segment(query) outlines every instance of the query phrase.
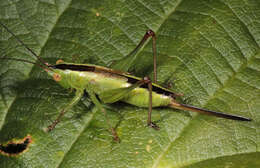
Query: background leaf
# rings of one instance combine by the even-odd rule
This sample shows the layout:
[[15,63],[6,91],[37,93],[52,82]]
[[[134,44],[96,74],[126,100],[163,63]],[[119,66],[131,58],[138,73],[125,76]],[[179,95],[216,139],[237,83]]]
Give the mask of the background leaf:
[[[0,60],[0,143],[4,143],[14,138],[19,139],[31,134],[33,141],[28,151],[17,157],[8,157],[0,155],[0,167],[63,167],[154,167],[227,167],[231,168],[244,167],[260,167],[260,148],[260,56],[259,52],[260,40],[260,3],[256,0],[203,0],[199,1],[187,0],[135,0],[131,1],[121,0],[55,0],[29,0],[0,0],[0,20],[6,25],[38,54],[50,63],[54,63],[60,58],[67,62],[84,63],[89,63],[106,66],[128,54],[137,44],[147,29],[153,29],[157,33],[158,65],[158,79],[160,84],[165,85],[171,84],[173,90],[184,93],[183,101],[197,106],[252,118],[253,122],[238,122],[164,108],[154,109],[153,118],[161,128],[160,132],[146,127],[147,109],[139,108],[122,103],[118,103],[107,107],[108,113],[113,125],[117,125],[117,131],[121,139],[119,144],[112,141],[112,136],[107,130],[104,116],[92,105],[87,96],[76,106],[66,114],[62,121],[53,132],[47,134],[43,131],[56,117],[61,109],[73,97],[74,93],[62,88],[57,84],[40,68],[24,63],[4,60]],[[11,57],[32,60],[34,59],[13,37],[1,28],[0,35],[0,56]],[[137,76],[152,75],[152,56],[151,43],[150,41],[140,53],[130,71]]]

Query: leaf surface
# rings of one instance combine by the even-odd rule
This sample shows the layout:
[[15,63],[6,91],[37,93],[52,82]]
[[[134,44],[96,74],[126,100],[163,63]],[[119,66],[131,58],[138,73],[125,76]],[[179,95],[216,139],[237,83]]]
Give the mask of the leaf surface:
[[[30,134],[33,141],[28,150],[17,157],[9,157],[0,155],[0,167],[8,168],[18,167],[22,168],[33,167],[60,167],[64,168],[77,167],[111,167],[115,168],[124,167],[150,167],[155,168],[166,167],[173,168],[190,167],[194,168],[205,167],[219,168],[224,167],[234,168],[241,167],[260,167],[259,157],[260,135],[260,14],[260,3],[256,0],[218,0],[214,1],[208,0],[197,1],[189,0],[135,0],[131,1],[119,0],[55,0],[28,1],[22,0],[9,1],[0,0],[0,20],[23,41],[46,61],[53,64],[59,59],[75,63],[89,63],[108,67],[114,62],[121,59],[133,50],[148,29],[155,31],[157,39],[158,63],[158,79],[159,83],[185,95],[182,101],[196,106],[252,118],[253,122],[238,122],[166,108],[157,108],[153,110],[153,119],[161,128],[159,132],[146,127],[147,115],[147,109],[136,107],[119,102],[105,107],[112,125],[116,126],[121,143],[114,143],[108,130],[104,115],[95,108],[86,95],[79,103],[66,113],[62,120],[52,132],[47,133],[43,130],[56,118],[59,112],[74,97],[74,92],[65,89],[60,86],[40,68],[26,63],[4,60],[0,60],[0,144],[6,143],[14,138],[21,139]],[[0,56],[32,60],[36,59],[2,28],[0,28]],[[151,39],[139,53],[130,71],[137,76],[142,77],[147,75],[152,77],[152,51]]]

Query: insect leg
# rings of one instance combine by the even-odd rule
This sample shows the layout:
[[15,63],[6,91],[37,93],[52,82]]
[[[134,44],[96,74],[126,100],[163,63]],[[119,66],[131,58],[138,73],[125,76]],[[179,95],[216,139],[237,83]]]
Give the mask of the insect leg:
[[161,129],[158,127],[160,126],[158,126],[154,123],[151,121],[152,109],[152,83],[148,77],[145,77],[144,80],[146,80],[148,85],[149,95],[149,102],[148,115],[147,124],[148,126],[157,130]]
[[143,46],[149,37],[152,37],[153,44],[152,45],[153,51],[153,55],[154,73],[154,80],[155,84],[157,80],[156,61],[156,38],[155,33],[151,30],[147,30],[145,34],[142,39],[133,51],[128,54],[128,55],[124,57],[120,60],[119,60],[114,64],[113,64],[111,68],[114,69],[119,70],[125,72],[127,72],[130,67],[136,58],[138,52]]
[[156,49],[156,37],[154,32],[152,30],[151,34],[152,32],[152,42],[153,56],[153,68],[154,72],[153,77],[153,82],[156,83],[157,83],[157,57],[156,52],[157,54]]
[[96,106],[97,106],[98,110],[102,111],[104,113],[106,121],[113,136],[113,139],[118,142],[120,141],[119,137],[118,137],[117,133],[114,128],[113,128],[107,115],[106,111],[103,107],[99,100],[97,98],[95,94],[92,90],[91,86],[89,85],[86,90],[89,94],[91,99]]
[[76,93],[75,97],[74,97],[68,105],[63,109],[62,110],[57,118],[52,124],[47,127],[47,131],[50,131],[54,129],[57,124],[58,124],[65,113],[67,111],[71,108],[76,104],[77,104],[79,100],[80,100],[83,95],[84,92],[81,90],[77,90]]

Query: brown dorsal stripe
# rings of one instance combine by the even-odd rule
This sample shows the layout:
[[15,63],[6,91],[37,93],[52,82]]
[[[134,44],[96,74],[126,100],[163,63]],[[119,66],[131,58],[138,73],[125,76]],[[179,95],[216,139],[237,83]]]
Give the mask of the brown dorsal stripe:
[[[51,66],[51,68],[64,70],[81,71],[88,71],[93,72],[97,69],[93,66],[85,65],[67,64],[59,64]],[[140,80],[138,79],[136,79],[129,76],[124,75],[123,73],[119,73],[115,71],[112,70],[110,71],[106,69],[102,69],[98,68],[97,70],[100,72],[104,72],[114,74],[121,76],[122,76],[128,79],[128,83],[134,84]],[[159,94],[170,95],[174,95],[174,93],[170,92],[159,87],[153,85],[152,90],[157,93]],[[148,88],[148,84],[146,84],[139,86],[142,88]]]
[[51,67],[51,68],[56,69],[66,70],[79,71],[91,71],[91,72],[95,71],[95,67],[93,66],[80,65],[70,64],[57,64],[52,66]]

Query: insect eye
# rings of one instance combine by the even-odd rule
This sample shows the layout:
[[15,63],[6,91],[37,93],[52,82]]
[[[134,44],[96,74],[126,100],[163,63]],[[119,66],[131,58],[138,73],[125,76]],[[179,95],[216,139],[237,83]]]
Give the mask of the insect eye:
[[59,81],[60,81],[62,77],[61,76],[60,74],[56,73],[53,74],[53,79],[58,82]]
[[60,59],[56,61],[56,64],[60,64],[65,62],[64,61]]

